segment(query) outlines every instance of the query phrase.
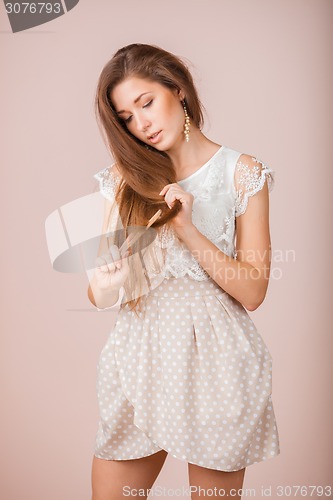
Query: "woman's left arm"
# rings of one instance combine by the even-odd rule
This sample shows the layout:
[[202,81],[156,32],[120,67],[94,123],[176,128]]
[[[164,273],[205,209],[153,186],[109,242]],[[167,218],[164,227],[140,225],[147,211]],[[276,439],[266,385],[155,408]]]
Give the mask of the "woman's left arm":
[[183,208],[171,223],[178,236],[184,243],[199,263],[220,287],[241,303],[247,310],[252,311],[258,308],[265,298],[269,280],[271,257],[271,246],[269,226],[269,194],[267,182],[265,182],[262,188],[247,200],[246,212],[236,218],[236,242],[235,246],[237,261],[223,252],[198,230],[192,222],[191,216],[193,200],[193,195],[184,191],[178,184],[172,184],[164,187],[160,194],[166,194],[165,199],[169,206],[176,198],[182,202]]

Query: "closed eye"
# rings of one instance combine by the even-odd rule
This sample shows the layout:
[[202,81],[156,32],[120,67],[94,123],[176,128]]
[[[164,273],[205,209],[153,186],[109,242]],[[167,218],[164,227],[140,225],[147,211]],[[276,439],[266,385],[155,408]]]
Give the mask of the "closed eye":
[[153,101],[153,99],[151,99],[147,104],[142,107],[144,108],[149,107]]
[[[142,107],[144,108],[148,107],[152,104],[153,100],[152,98],[147,104]],[[123,121],[126,123],[129,123],[132,117],[131,115],[130,117]]]

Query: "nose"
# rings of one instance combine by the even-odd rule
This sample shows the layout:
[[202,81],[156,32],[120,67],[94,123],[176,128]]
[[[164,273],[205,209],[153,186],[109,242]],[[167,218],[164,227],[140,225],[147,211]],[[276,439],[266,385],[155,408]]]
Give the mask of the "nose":
[[141,119],[138,115],[137,120],[137,126],[139,131],[145,133],[146,133],[147,128],[151,125],[151,123],[147,118],[143,117]]

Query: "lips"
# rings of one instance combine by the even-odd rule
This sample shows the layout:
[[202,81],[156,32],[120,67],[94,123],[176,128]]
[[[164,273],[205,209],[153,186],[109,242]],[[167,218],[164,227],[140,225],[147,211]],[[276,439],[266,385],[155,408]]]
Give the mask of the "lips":
[[155,137],[153,136],[155,136],[160,132],[162,131],[158,131],[154,133],[147,137],[149,140],[153,138]]

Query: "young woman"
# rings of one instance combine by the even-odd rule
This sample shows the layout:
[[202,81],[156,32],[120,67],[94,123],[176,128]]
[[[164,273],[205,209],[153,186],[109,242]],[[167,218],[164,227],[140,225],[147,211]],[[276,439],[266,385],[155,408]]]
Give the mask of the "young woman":
[[[160,471],[168,453],[187,462],[192,499],[201,497],[199,489],[214,489],[214,496],[222,496],[221,489],[239,499],[246,467],[280,454],[279,439],[272,402],[272,357],[246,310],[253,311],[263,303],[268,286],[270,267],[269,192],[273,186],[273,170],[250,154],[242,153],[208,139],[202,132],[203,108],[186,64],[178,57],[158,47],[144,44],[132,44],[118,50],[103,69],[99,79],[96,97],[96,111],[115,163],[94,175],[105,200],[105,221],[95,273],[89,287],[89,299],[99,310],[121,304],[115,325],[99,358],[97,387],[100,415],[92,468],[93,500],[120,499],[126,488],[148,493]],[[139,247],[129,247],[125,254],[119,250],[130,228],[145,226],[159,208],[160,216],[153,225],[154,238]],[[105,235],[114,236],[112,246]]]

